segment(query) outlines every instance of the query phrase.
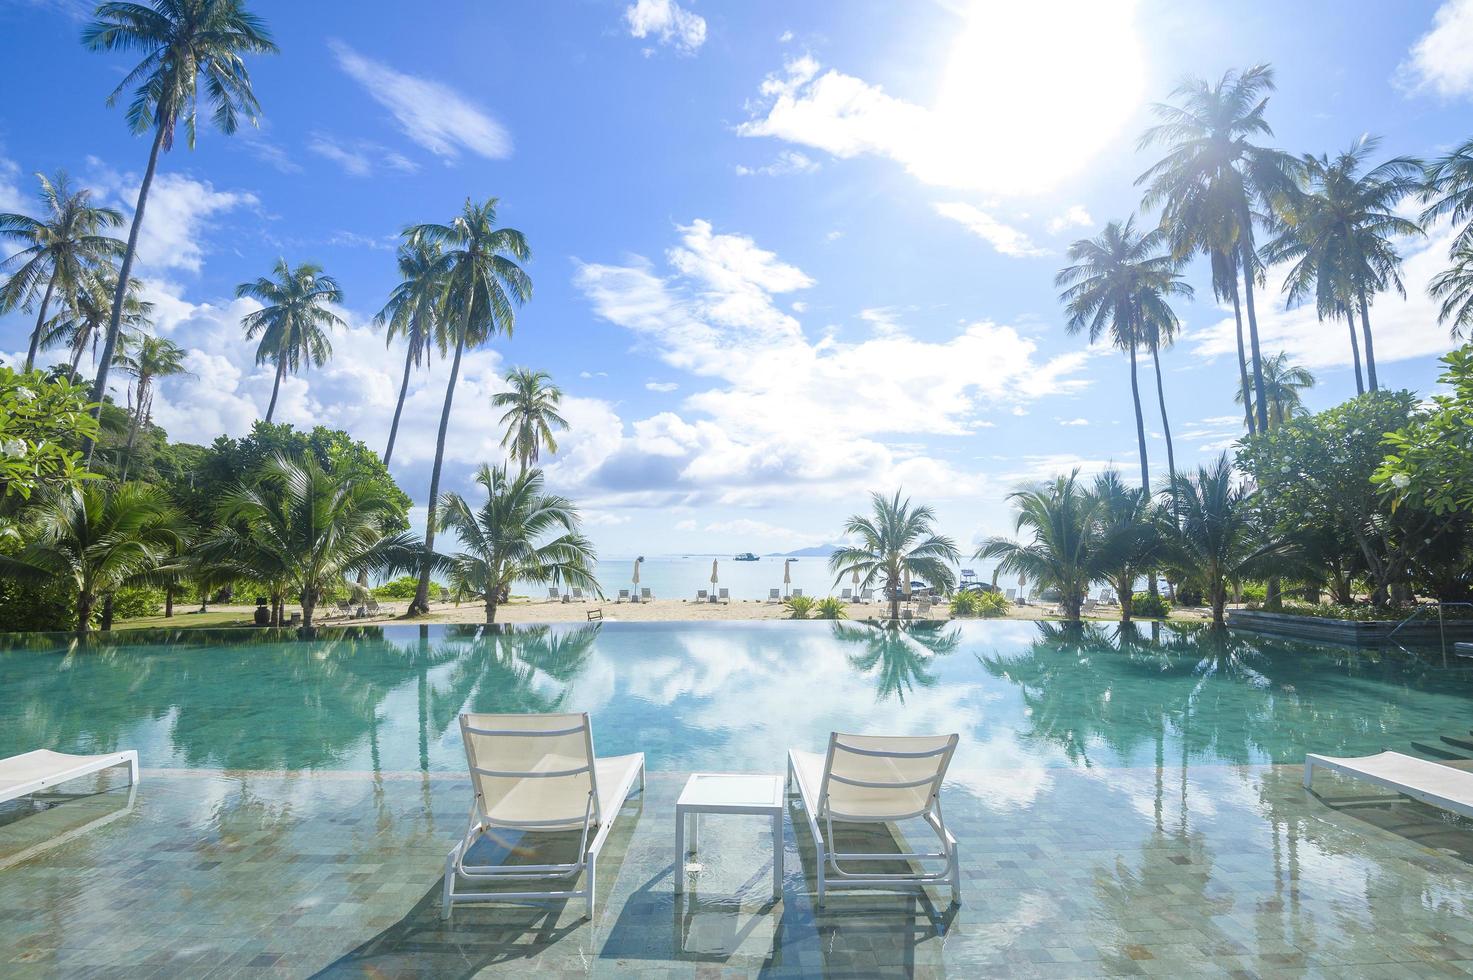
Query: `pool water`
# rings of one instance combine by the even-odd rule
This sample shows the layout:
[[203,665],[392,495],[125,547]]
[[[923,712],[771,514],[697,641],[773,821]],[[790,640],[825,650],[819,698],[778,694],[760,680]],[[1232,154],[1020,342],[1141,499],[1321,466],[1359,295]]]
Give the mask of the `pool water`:
[[[1183,627],[1087,625],[1082,631],[1045,623],[979,622],[911,626],[904,631],[854,623],[756,622],[525,627],[436,626],[336,629],[308,642],[290,634],[219,631],[125,634],[82,644],[62,636],[14,636],[0,640],[0,757],[42,746],[72,753],[136,747],[145,767],[219,770],[412,772],[463,769],[456,717],[460,711],[589,711],[600,755],[644,751],[653,770],[777,771],[789,746],[822,749],[830,730],[962,734],[953,769],[1034,772],[1065,768],[1297,763],[1310,751],[1350,756],[1466,732],[1473,723],[1473,671],[1433,653],[1352,650]],[[1024,784],[1027,778],[993,784],[992,795]]]

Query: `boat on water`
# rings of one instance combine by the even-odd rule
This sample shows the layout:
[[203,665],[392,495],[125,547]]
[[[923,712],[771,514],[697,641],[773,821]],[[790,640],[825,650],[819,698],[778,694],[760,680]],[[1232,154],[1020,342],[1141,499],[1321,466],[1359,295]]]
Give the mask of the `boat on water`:
[[750,552],[744,552],[736,555],[733,560],[736,561],[756,561],[760,560],[758,555]]

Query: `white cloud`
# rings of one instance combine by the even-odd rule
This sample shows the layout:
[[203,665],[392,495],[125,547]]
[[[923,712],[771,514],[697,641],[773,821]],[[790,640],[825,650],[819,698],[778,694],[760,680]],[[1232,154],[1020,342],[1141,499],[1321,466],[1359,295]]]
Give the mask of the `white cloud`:
[[[707,26],[704,18],[682,7],[673,0],[639,0],[625,9],[624,18],[632,37],[641,39],[652,37],[660,44],[672,47],[682,54],[694,54],[706,40]],[[646,49],[646,55],[652,52]]]
[[[1376,360],[1379,364],[1444,353],[1453,346],[1447,328],[1437,322],[1438,304],[1427,295],[1424,284],[1445,267],[1453,232],[1440,227],[1415,251],[1405,254],[1403,277],[1409,289],[1405,299],[1390,291],[1376,296],[1370,309]],[[1317,320],[1313,303],[1293,310],[1284,310],[1280,291],[1273,291],[1258,302],[1258,323],[1261,347],[1266,357],[1283,350],[1296,363],[1313,369],[1347,367],[1352,363],[1347,325],[1343,319]],[[1225,356],[1236,358],[1236,325],[1230,311],[1218,322],[1186,335],[1195,355],[1207,359]],[[1282,269],[1269,269],[1268,281],[1276,286],[1281,282]],[[1235,374],[1228,393],[1236,382]]]
[[[1141,102],[1144,86],[1144,57],[1134,23],[1135,0],[1042,0],[1024,5],[975,1],[964,8],[935,98],[927,106],[890,94],[882,86],[822,65],[809,54],[793,59],[763,82],[749,119],[738,126],[740,135],[770,137],[822,150],[842,158],[868,154],[891,158],[924,183],[1009,195],[1045,191],[1086,166],[1097,153],[1114,142]],[[1021,44],[1019,38],[1047,38],[1047,43]]]
[[[698,220],[679,228],[680,242],[666,253],[668,273],[639,257],[624,265],[580,264],[574,280],[601,317],[629,330],[639,346],[667,363],[710,383],[684,398],[680,413],[664,412],[632,423],[608,446],[604,461],[581,477],[605,493],[622,495],[625,502],[671,505],[711,501],[739,505],[791,498],[797,491],[830,498],[881,485],[925,485],[954,496],[976,489],[976,478],[895,435],[934,437],[972,434],[980,415],[998,405],[1081,388],[1074,376],[1087,354],[1039,360],[1035,343],[1008,326],[976,321],[945,342],[920,341],[900,329],[896,311],[865,311],[891,329],[857,343],[841,343],[831,336],[809,341],[799,321],[778,305],[778,297],[813,285],[809,276],[741,235],[716,233],[708,222]],[[856,392],[884,412],[854,412]]]
[[302,171],[302,166],[294,161],[284,148],[266,138],[259,132],[243,130],[236,134],[235,139],[260,161],[285,174],[294,174]]
[[1050,254],[1048,250],[1036,247],[1026,233],[999,221],[989,214],[970,204],[962,202],[937,202],[932,205],[937,214],[958,222],[974,234],[991,244],[998,253],[1012,257],[1036,257]]
[[645,388],[650,391],[663,393],[672,392],[678,389],[679,385],[674,382],[652,382],[645,383]]
[[1062,426],[1073,427],[1080,427],[1089,425],[1088,419],[1081,417],[1069,419],[1062,419],[1057,423]]
[[508,158],[512,152],[512,137],[502,125],[482,109],[447,85],[397,70],[361,55],[342,42],[334,40],[329,45],[340,67],[394,116],[407,136],[431,152],[447,160],[457,160],[462,150],[490,159]]
[[730,535],[744,540],[754,539],[760,542],[762,548],[775,547],[797,548],[823,544],[828,539],[823,535],[794,529],[751,518],[736,518],[707,523],[702,530],[709,532]]
[[1405,61],[1398,67],[1396,79],[1399,85],[1410,92],[1433,92],[1445,99],[1473,94],[1473,22],[1473,0],[1446,0],[1435,12],[1431,29],[1414,43]]
[[579,377],[582,379],[602,378],[608,376],[607,372],[602,371],[592,372],[584,370],[580,372]]
[[1094,224],[1094,220],[1088,211],[1081,205],[1076,204],[1068,208],[1065,212],[1049,220],[1048,229],[1050,233],[1057,234],[1065,230],[1076,227],[1088,227]]
[[825,240],[828,242],[836,241],[843,236],[843,232],[840,230],[831,230],[825,234]]
[[820,164],[805,154],[798,151],[786,150],[780,152],[770,164],[758,167],[750,167],[738,164],[735,169],[737,174],[743,176],[759,175],[764,176],[781,176],[814,172],[820,169]]
[[0,156],[0,211],[9,212],[24,212],[26,208],[26,201],[19,187],[19,178],[20,174],[18,165],[9,159]]
[[790,42],[794,39],[794,33],[790,30],[785,30],[777,37],[777,42],[780,44],[786,44]]
[[[207,231],[218,230],[220,215],[242,207],[253,207],[259,203],[255,194],[243,191],[219,191],[211,183],[173,172],[157,174],[151,187],[137,249],[137,260],[140,271],[146,274],[175,269],[198,272],[208,248],[204,240]],[[129,217],[137,199],[138,178],[131,174],[121,174],[108,168],[94,157],[87,160],[93,171],[88,182],[100,195],[119,205]]]
[[418,165],[401,154],[368,140],[354,140],[342,141],[328,134],[314,133],[307,146],[310,151],[337,164],[350,176],[365,177],[380,173],[413,174],[419,170]]

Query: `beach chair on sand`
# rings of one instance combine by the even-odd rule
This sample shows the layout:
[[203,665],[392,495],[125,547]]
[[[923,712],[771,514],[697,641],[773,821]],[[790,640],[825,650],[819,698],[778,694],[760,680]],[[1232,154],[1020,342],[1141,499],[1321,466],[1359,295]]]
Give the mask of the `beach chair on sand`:
[[630,600],[630,593],[628,589],[620,589],[616,600],[616,604],[622,603]]
[[[831,734],[825,755],[793,749],[788,754],[787,793],[796,789],[802,801],[802,815],[814,840],[818,907],[823,907],[829,889],[918,890],[929,884],[949,883],[953,906],[961,903],[957,841],[945,827],[939,793],[959,735],[887,737],[835,733]],[[882,825],[916,818],[924,819],[940,840],[937,853],[836,852],[835,823]],[[925,864],[941,862],[940,870],[900,873],[865,873],[864,862],[878,862]]]
[[548,590],[548,601],[553,602],[562,601],[563,599],[559,589],[551,586]]
[[377,616],[382,615],[384,611],[375,598],[370,594],[366,599],[365,606],[368,616]]
[[353,617],[353,610],[350,602],[346,599],[340,599],[335,602],[335,607],[338,615],[348,618]]
[[772,588],[769,590],[768,603],[782,603],[781,590],[777,588]]
[[723,587],[719,589],[718,597],[716,597],[719,602],[726,604],[730,604],[731,601],[728,588]]
[[848,603],[853,602],[853,594],[851,588],[844,588],[841,590],[840,601]]
[[1005,590],[1004,595],[1007,601],[1011,603],[1016,601],[1016,589],[1010,588]]
[[709,598],[707,590],[698,590],[696,597],[696,602],[700,603],[704,603],[708,602]]
[[[596,863],[600,851],[636,780],[644,790],[644,754],[596,759],[588,714],[464,714],[460,715],[460,727],[475,798],[464,835],[447,856],[442,898],[442,917],[449,917],[454,904],[569,899],[585,899],[590,920],[593,912]],[[522,839],[506,849],[509,857],[528,850],[538,834],[579,833],[578,849],[573,861],[544,864],[475,864],[467,861],[473,846],[484,837],[505,848],[507,834],[520,831]],[[502,882],[517,884],[543,882],[554,886],[548,890],[514,891],[475,891],[475,887]],[[573,887],[579,875],[584,873],[582,888]],[[457,891],[463,881],[472,890]]]
[[581,602],[585,601],[582,589],[579,587],[573,587],[571,590],[571,601]]
[[802,597],[804,593],[802,589],[798,588],[791,589],[791,595],[795,597]]
[[873,588],[865,588],[861,590],[859,602],[867,604],[874,602],[874,592]]
[[1081,615],[1090,615],[1095,611],[1097,604],[1095,599],[1086,597],[1083,601],[1081,608]]
[[649,587],[641,588],[640,594],[641,596],[641,602],[650,602],[654,597]]
[[915,613],[915,618],[920,619],[924,619],[928,618],[931,612],[933,604],[930,595],[925,595],[918,601]]

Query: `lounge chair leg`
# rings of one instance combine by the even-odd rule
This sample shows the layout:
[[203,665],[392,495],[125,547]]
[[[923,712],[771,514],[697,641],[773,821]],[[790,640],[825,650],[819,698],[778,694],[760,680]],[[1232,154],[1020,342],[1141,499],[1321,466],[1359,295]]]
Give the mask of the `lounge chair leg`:
[[587,901],[585,917],[590,923],[594,917],[594,906],[596,890],[596,855],[590,852],[587,856]]
[[450,920],[453,900],[453,886],[455,871],[455,861],[459,847],[447,857],[443,884],[442,897],[441,919],[445,921]]
[[961,896],[959,874],[959,860],[956,848],[952,846],[949,859],[951,888],[951,901],[953,906],[959,906],[961,902]]
[[816,848],[817,878],[817,908],[823,909],[825,901],[825,879],[824,866],[825,858],[823,845],[821,841]]

